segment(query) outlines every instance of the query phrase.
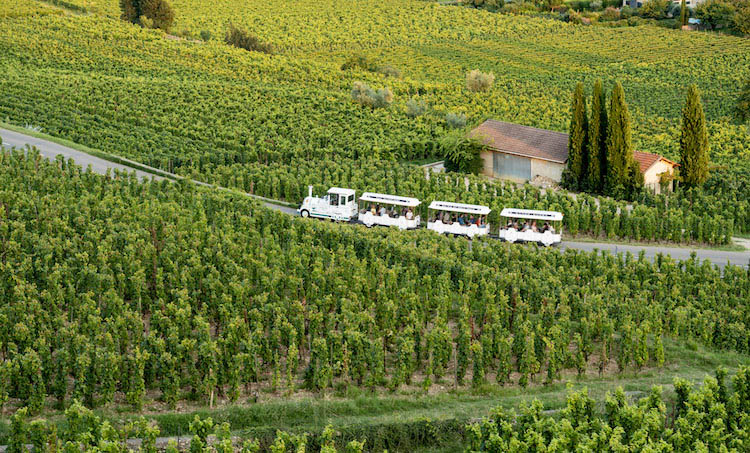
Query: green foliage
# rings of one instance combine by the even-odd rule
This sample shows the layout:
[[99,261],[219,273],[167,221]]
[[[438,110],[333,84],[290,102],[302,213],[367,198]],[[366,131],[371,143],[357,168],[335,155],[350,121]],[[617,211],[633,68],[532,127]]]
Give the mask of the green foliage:
[[377,90],[372,89],[366,84],[362,82],[356,81],[353,85],[351,92],[351,97],[355,102],[373,109],[380,108],[386,108],[390,106],[393,101],[393,94],[389,88],[381,88]]
[[695,16],[700,19],[702,24],[713,30],[727,28],[732,26],[735,13],[735,9],[733,5],[723,0],[707,0],[697,5],[695,9]]
[[622,196],[624,191],[629,184],[629,173],[630,165],[633,160],[633,153],[630,122],[631,120],[622,85],[618,81],[615,85],[612,93],[608,118],[607,149],[607,177],[605,183],[605,189],[608,194]]
[[483,165],[483,161],[481,157],[481,153],[483,146],[480,142],[459,132],[445,135],[440,142],[440,148],[444,157],[446,170],[451,171],[474,174],[478,174],[481,170]]
[[445,117],[445,122],[448,129],[461,129],[465,128],[467,121],[466,115],[449,112]]
[[[510,384],[511,366],[518,365],[526,385],[551,362],[551,382],[575,366],[567,351],[579,351],[584,359],[613,338],[623,339],[623,363],[634,364],[634,327],[659,318],[666,337],[695,341],[721,350],[750,351],[747,329],[750,314],[739,309],[750,294],[750,277],[745,269],[729,266],[721,270],[691,259],[678,263],[667,256],[652,262],[643,257],[515,247],[489,240],[470,249],[462,242],[440,237],[429,231],[392,232],[297,219],[266,209],[247,197],[165,181],[139,182],[134,175],[114,173],[108,177],[86,172],[61,158],[50,163],[34,151],[0,151],[0,243],[4,249],[0,291],[0,326],[0,348],[8,384],[5,392],[12,401],[43,401],[51,395],[64,402],[75,394],[84,397],[66,411],[64,439],[87,437],[97,419],[83,404],[98,406],[112,389],[122,390],[126,403],[151,410],[155,399],[176,402],[189,397],[210,402],[215,391],[235,391],[239,401],[272,386],[274,370],[281,385],[295,382],[295,358],[307,366],[304,376],[306,387],[317,392],[340,385],[381,387],[387,382],[406,383],[416,375],[432,375],[461,385],[473,368],[484,370],[484,378]],[[549,200],[582,224],[597,222],[602,231],[614,231],[619,203],[604,199],[598,208],[585,193],[575,205],[564,194]],[[623,227],[654,236],[657,221],[668,222],[670,234],[681,234],[683,210],[656,211],[636,202]],[[430,179],[392,179],[406,185],[431,184],[436,193],[469,181],[468,203],[479,199],[477,178],[467,174],[433,174]],[[531,207],[544,207],[536,188],[492,185],[502,202],[535,200]],[[715,236],[718,224],[701,225],[694,216],[692,228]],[[649,350],[648,362],[659,363]],[[35,266],[23,264],[35,256]]]
[[168,32],[170,29],[174,20],[174,12],[170,4],[165,0],[119,0],[121,15],[121,19],[133,23],[138,23],[147,28],[158,28]]
[[592,96],[592,104],[591,115],[589,123],[587,146],[588,163],[587,172],[587,186],[590,191],[597,193],[603,190],[605,178],[607,173],[607,143],[608,121],[606,98],[601,80],[597,79],[594,85]]
[[690,12],[686,4],[686,0],[681,0],[680,9],[680,24],[683,26],[687,25],[689,20]]
[[224,39],[225,43],[229,45],[249,51],[271,54],[275,51],[271,44],[262,42],[258,37],[230,23]]
[[750,121],[750,78],[749,76],[742,89],[739,97],[736,104],[736,115],[739,120],[743,122]]
[[475,69],[466,74],[466,86],[470,91],[475,92],[480,92],[487,91],[491,88],[496,76],[492,73],[485,73],[477,69]]
[[588,122],[588,114],[584,92],[583,83],[579,82],[576,86],[573,97],[571,109],[572,115],[569,129],[568,160],[566,170],[563,175],[563,184],[567,187],[575,190],[586,185],[586,181],[588,173],[588,163],[589,159],[588,152],[589,144],[588,131],[589,127]]
[[688,91],[687,100],[683,112],[682,133],[680,141],[680,177],[683,183],[690,187],[701,186],[708,178],[708,168],[709,160],[708,156],[709,148],[705,117],[698,88],[693,84]]
[[746,36],[750,34],[750,3],[745,2],[744,6],[741,3],[736,11],[733,20],[733,29],[739,33]]
[[640,12],[643,17],[655,19],[662,19],[666,18],[668,9],[672,4],[671,0],[647,0],[643,5],[640,10]]
[[522,408],[520,416],[497,409],[489,417],[467,427],[469,447],[466,452],[550,451],[689,451],[707,443],[713,450],[706,447],[701,451],[741,451],[750,441],[744,428],[750,414],[743,410],[725,411],[723,401],[740,401],[744,395],[747,369],[743,367],[734,382],[740,384],[740,390],[735,390],[730,397],[722,397],[722,387],[708,377],[701,389],[692,390],[686,381],[675,380],[678,397],[677,411],[669,415],[659,387],[654,387],[649,395],[632,404],[628,402],[624,391],[620,388],[613,394],[607,394],[604,417],[595,413],[595,401],[589,397],[586,389],[568,394],[566,404],[557,418],[540,416],[542,406],[538,401]]
[[408,116],[414,118],[424,115],[428,110],[428,104],[422,99],[417,98],[413,98],[406,102],[407,114]]

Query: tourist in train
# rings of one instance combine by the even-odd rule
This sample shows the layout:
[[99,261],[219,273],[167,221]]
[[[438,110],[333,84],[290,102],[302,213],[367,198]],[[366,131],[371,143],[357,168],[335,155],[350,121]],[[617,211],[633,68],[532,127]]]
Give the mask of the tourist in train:
[[549,230],[550,226],[549,226],[548,222],[545,222],[542,229],[542,233],[543,233]]
[[531,226],[531,230],[534,232],[538,232],[538,229],[536,220],[533,220]]
[[407,207],[405,216],[407,220],[412,220],[413,218],[413,213],[411,209]]
[[373,216],[377,215],[377,211],[375,205],[371,204],[370,205],[370,211]]
[[387,216],[387,210],[385,206],[381,206],[378,211],[380,216]]
[[458,217],[458,223],[463,226],[464,225],[466,225],[466,221],[464,216],[465,215],[461,213]]

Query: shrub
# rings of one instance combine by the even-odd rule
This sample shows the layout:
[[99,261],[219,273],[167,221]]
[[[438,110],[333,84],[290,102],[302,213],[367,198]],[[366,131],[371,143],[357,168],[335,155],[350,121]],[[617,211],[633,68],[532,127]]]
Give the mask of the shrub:
[[211,31],[203,30],[202,30],[199,35],[201,40],[205,41],[209,41],[210,40],[212,36],[210,32]]
[[372,72],[376,70],[376,63],[365,56],[357,54],[352,56],[348,57],[346,61],[342,64],[341,69],[344,70],[356,69],[360,69]]
[[599,20],[605,22],[611,21],[615,21],[619,20],[621,16],[619,10],[615,8],[611,7],[607,7],[600,15]]
[[466,85],[468,89],[475,92],[486,91],[491,87],[494,81],[495,77],[493,73],[484,73],[476,69],[471,71],[467,74],[466,81]]
[[620,9],[620,14],[623,19],[628,19],[636,15],[636,10],[629,6],[625,6]]
[[373,108],[386,108],[393,102],[393,94],[389,88],[383,88],[376,90],[374,90],[364,83],[359,81],[354,82],[351,94],[353,100],[358,103]]
[[174,20],[174,12],[170,4],[165,0],[120,0],[121,19],[134,23],[137,23],[146,28],[157,28],[168,32]]
[[420,99],[413,98],[406,102],[407,113],[408,116],[414,118],[422,115],[426,113],[428,109],[428,105],[424,100]]
[[385,75],[386,77],[401,78],[401,72],[397,69],[389,65],[384,65],[379,67],[378,67],[375,72]]
[[257,37],[245,31],[238,28],[231,23],[225,37],[225,42],[230,45],[250,51],[262,52],[269,54],[273,53],[273,48],[271,44],[261,42]]
[[464,128],[466,125],[466,115],[462,114],[447,113],[445,117],[446,124],[449,129],[455,129]]
[[477,174],[481,171],[483,164],[481,156],[481,152],[483,145],[475,139],[467,138],[465,134],[458,132],[454,132],[443,137],[440,141],[439,145],[445,160],[445,166],[446,170]]
[[646,18],[660,19],[664,19],[667,14],[667,10],[671,4],[671,0],[648,0],[641,8],[641,15]]

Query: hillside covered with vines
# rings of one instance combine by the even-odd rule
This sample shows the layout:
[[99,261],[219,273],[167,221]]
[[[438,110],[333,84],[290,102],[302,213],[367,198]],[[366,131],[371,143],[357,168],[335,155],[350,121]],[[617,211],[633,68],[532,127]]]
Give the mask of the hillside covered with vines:
[[[175,1],[177,33],[210,31],[209,41],[166,39],[164,34],[116,21],[117,7],[111,0],[81,2],[96,14],[67,14],[35,0],[9,0],[13,14],[0,15],[0,59],[5,69],[0,84],[0,119],[16,124],[40,127],[48,133],[198,179],[296,203],[305,195],[307,186],[345,185],[357,189],[416,196],[427,202],[435,198],[486,203],[498,208],[511,201],[519,207],[559,207],[566,211],[566,230],[600,237],[725,244],[734,232],[749,233],[748,130],[729,121],[744,73],[750,69],[748,40],[712,34],[689,34],[651,27],[614,29],[581,27],[550,20],[506,16],[415,1],[309,3],[293,1],[269,6],[253,2]],[[577,80],[589,81],[622,82],[633,114],[635,147],[675,158],[684,85],[695,82],[704,94],[713,163],[719,166],[704,193],[660,199],[637,199],[636,221],[648,225],[634,229],[623,218],[607,225],[596,220],[624,210],[625,203],[607,204],[592,222],[572,219],[569,214],[592,209],[568,197],[554,195],[527,203],[526,189],[510,199],[497,196],[495,185],[481,182],[467,186],[454,177],[445,183],[424,180],[421,170],[402,161],[440,156],[440,141],[448,132],[445,113],[465,113],[470,127],[488,117],[563,131],[567,126],[570,91]],[[276,47],[273,55],[234,49],[221,42],[227,20],[247,28]],[[355,80],[392,89],[396,99],[390,109],[371,109],[351,102],[350,89]],[[396,78],[358,69],[341,70],[341,63],[356,53],[395,67],[403,76]],[[465,71],[475,68],[495,73],[496,79],[491,91],[477,94],[465,89]],[[422,99],[430,107],[427,113],[412,119],[405,108],[410,99]]]
[[381,389],[414,386],[426,388],[446,382],[459,386],[480,386],[487,382],[524,386],[560,381],[563,372],[611,373],[665,365],[663,338],[688,339],[721,350],[749,353],[750,273],[739,267],[716,268],[693,260],[678,262],[662,256],[652,263],[643,257],[547,250],[498,243],[446,240],[428,231],[399,233],[295,219],[263,208],[243,196],[199,189],[189,183],[139,182],[133,176],[92,174],[60,159],[50,163],[36,154],[3,151],[0,157],[0,401],[8,410],[25,405],[35,414],[58,401],[61,405],[76,399],[91,407],[113,404],[142,408],[158,401],[171,407],[181,400],[231,401],[262,389],[273,392],[324,391],[341,386]]

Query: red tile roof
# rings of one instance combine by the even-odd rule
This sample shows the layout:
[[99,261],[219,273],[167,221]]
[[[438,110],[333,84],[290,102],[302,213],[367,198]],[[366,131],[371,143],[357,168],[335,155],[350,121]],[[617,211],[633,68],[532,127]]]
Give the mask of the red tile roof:
[[562,163],[567,162],[568,152],[568,134],[564,133],[493,120],[488,120],[470,132],[470,135],[477,138],[492,150],[510,154]]
[[663,160],[672,165],[673,166],[678,166],[678,164],[657,154],[647,153],[638,151],[634,151],[634,157],[636,161],[639,165],[641,172],[644,173],[659,160]]
[[639,164],[641,173],[645,173],[651,166],[661,158],[660,156],[655,154],[636,151],[634,151],[634,157],[637,163]]

